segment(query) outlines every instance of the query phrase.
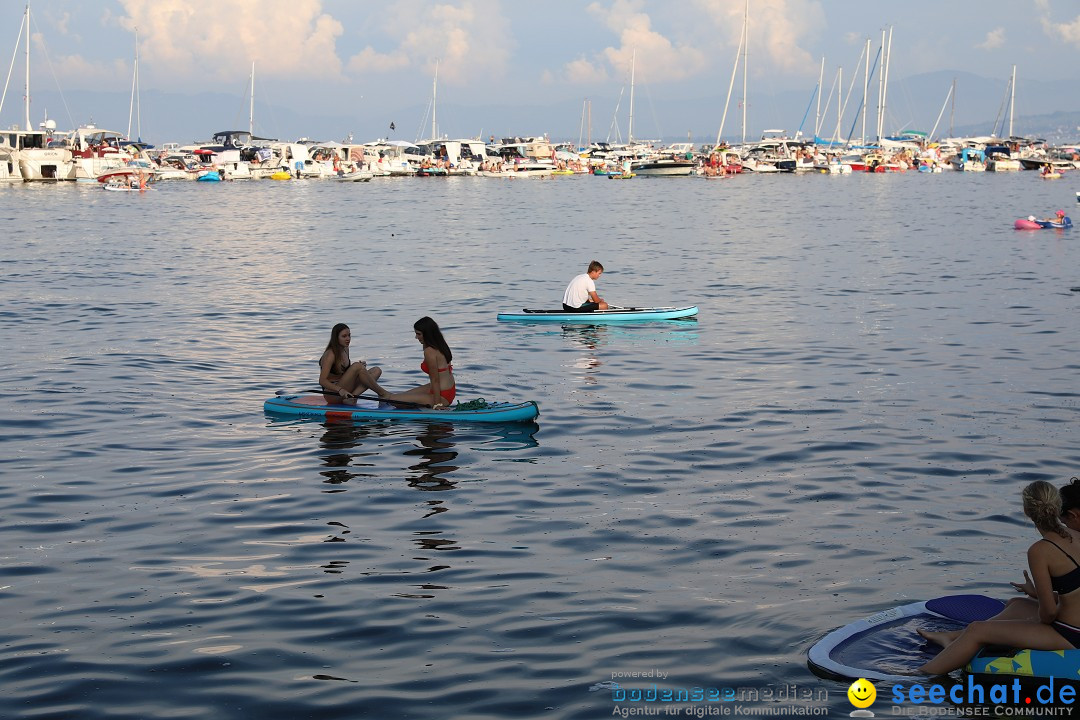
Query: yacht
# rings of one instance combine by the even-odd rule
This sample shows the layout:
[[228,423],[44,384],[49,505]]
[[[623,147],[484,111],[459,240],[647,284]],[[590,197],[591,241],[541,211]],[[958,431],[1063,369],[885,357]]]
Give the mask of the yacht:
[[12,129],[0,132],[0,180],[11,181],[50,181],[69,180],[73,178],[72,153],[65,147],[57,147],[50,143],[48,134],[45,130],[37,131]]

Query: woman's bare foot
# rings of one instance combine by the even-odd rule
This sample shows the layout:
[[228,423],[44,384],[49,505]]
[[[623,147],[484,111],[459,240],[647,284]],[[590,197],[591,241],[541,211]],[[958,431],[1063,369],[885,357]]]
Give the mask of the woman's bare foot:
[[930,631],[921,629],[917,629],[917,633],[926,640],[939,646],[944,648],[953,642],[963,632],[959,630],[951,631]]

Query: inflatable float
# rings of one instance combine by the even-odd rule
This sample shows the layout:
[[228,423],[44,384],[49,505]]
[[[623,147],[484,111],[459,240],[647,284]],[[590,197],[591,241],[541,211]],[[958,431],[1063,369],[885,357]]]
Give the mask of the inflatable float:
[[1018,230],[1060,229],[1072,228],[1072,222],[1070,218],[1059,211],[1058,220],[1043,219],[1039,219],[1032,216],[1017,219],[1014,223],[1014,228]]
[[[940,649],[917,634],[918,629],[944,631],[961,629],[972,621],[989,619],[1005,608],[1002,601],[980,595],[953,595],[904,605],[880,612],[832,631],[812,646],[808,653],[808,664],[811,670],[824,677],[847,680],[861,678],[876,682],[911,684],[921,677],[910,673],[936,655]],[[1051,677],[1075,684],[1080,682],[1080,650],[1044,651],[986,647],[963,669],[978,682],[1011,682],[1013,678],[1041,681]]]

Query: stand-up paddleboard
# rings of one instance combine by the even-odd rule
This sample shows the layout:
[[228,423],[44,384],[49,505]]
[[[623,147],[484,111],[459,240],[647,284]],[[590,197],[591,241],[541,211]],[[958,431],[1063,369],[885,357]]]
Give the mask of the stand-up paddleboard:
[[[907,674],[934,657],[942,649],[918,636],[917,629],[944,631],[963,629],[970,622],[989,619],[1005,608],[1002,601],[979,595],[956,595],[908,604],[884,611],[834,630],[810,648],[807,663],[815,673],[831,678],[844,679],[864,678],[873,682],[913,684],[923,677]],[[1074,683],[1080,681],[1080,650],[1058,651],[1015,650],[998,647],[986,647],[963,669],[982,681],[1002,682],[1007,678],[1059,678]]]
[[589,312],[569,312],[562,310],[523,309],[520,313],[507,312],[498,314],[496,320],[510,322],[547,322],[591,324],[617,322],[633,322],[678,319],[697,315],[698,309],[695,305],[690,307],[614,308]]
[[538,404],[533,401],[514,403],[483,403],[475,401],[440,409],[396,406],[374,400],[358,399],[357,405],[327,404],[325,396],[314,394],[288,394],[274,397],[264,401],[264,412],[275,417],[339,421],[375,421],[380,420],[441,421],[499,423],[526,422],[534,420],[539,415]]

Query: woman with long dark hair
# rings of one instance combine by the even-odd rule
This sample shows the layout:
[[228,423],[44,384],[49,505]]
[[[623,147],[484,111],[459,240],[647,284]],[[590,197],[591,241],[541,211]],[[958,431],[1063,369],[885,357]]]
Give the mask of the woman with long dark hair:
[[357,394],[369,389],[384,397],[390,394],[376,382],[382,374],[381,368],[377,367],[368,368],[363,360],[352,362],[348,351],[351,341],[351,331],[348,325],[339,322],[332,329],[330,340],[319,361],[320,368],[319,385],[326,392],[325,397],[328,403],[340,402],[355,404]]
[[423,348],[423,359],[420,370],[428,375],[429,382],[423,385],[401,393],[390,395],[388,399],[422,404],[437,408],[450,406],[456,395],[456,386],[451,363],[452,353],[446,342],[438,325],[432,318],[425,316],[414,324],[415,337]]

